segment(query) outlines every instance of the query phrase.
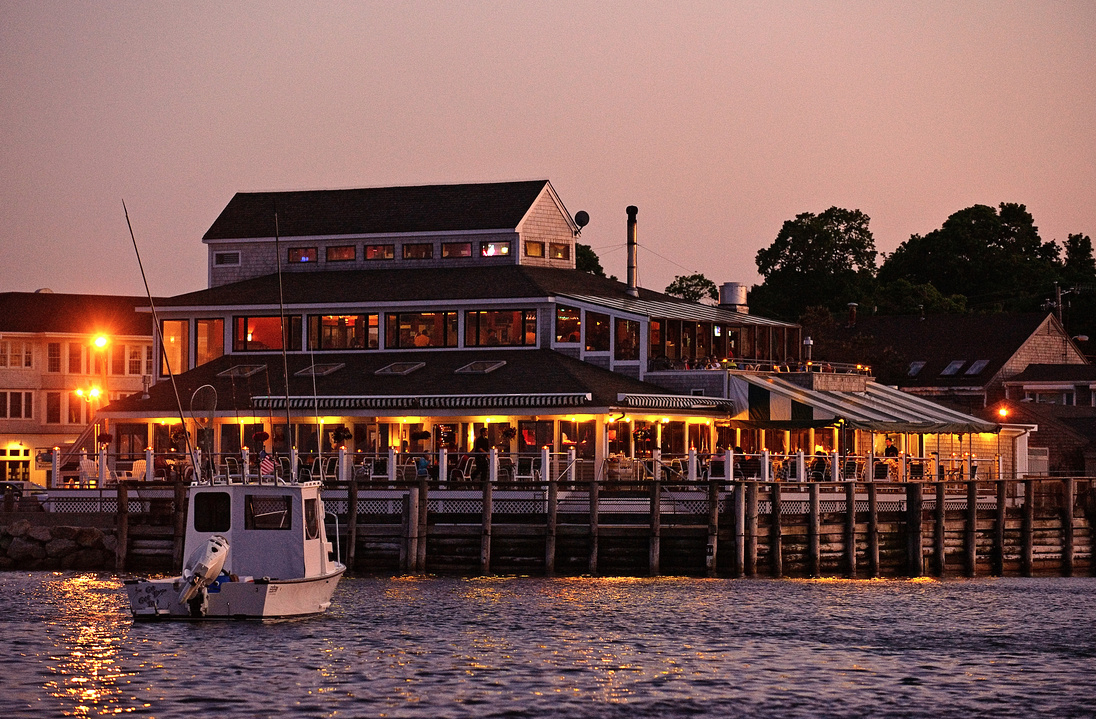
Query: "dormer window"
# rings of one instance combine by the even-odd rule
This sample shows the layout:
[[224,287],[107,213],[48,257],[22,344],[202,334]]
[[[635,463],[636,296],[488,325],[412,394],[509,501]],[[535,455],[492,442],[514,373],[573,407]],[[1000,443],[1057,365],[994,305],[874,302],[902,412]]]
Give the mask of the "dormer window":
[[570,245],[566,243],[549,243],[549,258],[555,260],[570,260]]
[[948,364],[940,374],[942,376],[953,376],[957,374],[965,363],[967,360],[953,360]]
[[538,241],[525,241],[525,254],[527,257],[542,258],[545,256],[545,243]]
[[288,263],[293,264],[312,262],[316,262],[317,258],[317,247],[304,247],[302,248],[289,248],[287,258]]

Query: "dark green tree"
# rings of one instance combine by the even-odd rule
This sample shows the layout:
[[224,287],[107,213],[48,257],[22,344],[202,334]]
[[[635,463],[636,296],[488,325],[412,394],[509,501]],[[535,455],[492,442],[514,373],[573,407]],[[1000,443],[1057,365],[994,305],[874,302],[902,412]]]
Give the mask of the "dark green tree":
[[676,296],[691,302],[699,302],[703,299],[718,300],[718,290],[714,282],[706,278],[703,274],[698,273],[687,276],[676,276],[673,282],[665,288],[665,293]]
[[605,274],[597,255],[590,246],[580,243],[576,243],[576,269],[580,271],[587,272],[604,278]]
[[869,228],[870,218],[861,211],[832,207],[820,214],[804,213],[784,223],[772,245],[758,252],[756,258],[759,273],[764,277],[763,284],[754,287],[750,297],[751,311],[793,321],[809,306],[821,306],[833,310],[843,309],[848,302],[861,302],[873,292],[877,255],[872,234]]
[[1063,279],[1069,282],[1082,283],[1096,283],[1096,260],[1093,255],[1093,247],[1091,239],[1086,235],[1078,233],[1069,235],[1065,244],[1065,256],[1062,271]]

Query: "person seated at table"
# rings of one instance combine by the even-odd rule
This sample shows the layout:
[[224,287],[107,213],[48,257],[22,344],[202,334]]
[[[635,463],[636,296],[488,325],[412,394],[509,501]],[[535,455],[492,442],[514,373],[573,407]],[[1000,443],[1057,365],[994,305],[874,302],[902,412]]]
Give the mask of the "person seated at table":
[[810,481],[823,481],[826,475],[827,463],[825,457],[819,453],[813,459],[810,466],[809,477],[808,477]]

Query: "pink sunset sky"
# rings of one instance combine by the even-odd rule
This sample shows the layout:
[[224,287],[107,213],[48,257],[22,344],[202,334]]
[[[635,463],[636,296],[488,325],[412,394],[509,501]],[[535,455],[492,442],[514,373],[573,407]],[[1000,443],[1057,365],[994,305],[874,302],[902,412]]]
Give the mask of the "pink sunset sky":
[[660,291],[676,276],[700,271],[715,282],[758,280],[754,258],[789,218],[835,205],[868,213],[879,251],[890,252],[908,237],[938,228],[949,214],[973,204],[1025,203],[1046,241],[1081,232],[1096,237],[1096,3],[1090,2],[504,2],[3,2],[0,6],[0,233],[0,290],[140,294],[144,291],[121,206],[127,202],[153,294],[172,295],[206,287],[206,249],[200,239],[235,192],[536,179],[549,178],[572,214],[585,209],[592,217],[580,240],[594,247],[608,273],[625,276],[625,206],[639,206],[639,283]]

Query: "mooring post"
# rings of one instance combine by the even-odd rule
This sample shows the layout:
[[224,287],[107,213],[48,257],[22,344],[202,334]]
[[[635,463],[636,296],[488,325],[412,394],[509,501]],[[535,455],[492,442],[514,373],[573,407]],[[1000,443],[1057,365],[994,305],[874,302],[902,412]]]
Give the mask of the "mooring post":
[[118,483],[117,488],[116,538],[116,550],[115,565],[116,571],[125,571],[128,548],[128,529],[129,523],[128,490],[127,484],[123,481]]
[[778,578],[783,577],[782,552],[782,528],[781,487],[779,483],[772,483],[771,488],[770,543],[771,572],[773,577]]
[[706,563],[707,577],[715,577],[717,566],[718,532],[719,524],[719,495],[717,481],[711,480],[708,486],[708,505],[709,513]]
[[547,480],[547,508],[545,554],[545,571],[547,576],[553,576],[555,572],[558,512],[558,480],[555,476]]
[[350,572],[354,570],[356,558],[358,512],[358,481],[352,470],[348,478],[347,491],[348,504],[347,513],[347,542],[346,565]]
[[868,500],[868,557],[870,578],[878,578],[880,574],[879,534],[878,521],[878,505],[877,486],[874,479],[867,482]]
[[650,503],[650,511],[649,515],[650,525],[649,552],[649,570],[650,576],[660,576],[660,570],[661,509],[661,483],[657,476],[651,483],[649,499]]
[[407,491],[407,516],[408,536],[406,558],[407,570],[411,572],[417,571],[417,567],[419,536],[418,510],[419,506],[419,489],[417,485],[410,485]]
[[1033,535],[1034,513],[1034,480],[1028,479],[1023,482],[1024,486],[1024,503],[1022,509],[1021,538],[1022,547],[1021,552],[1021,575],[1025,577],[1033,577]]
[[408,548],[411,519],[411,508],[409,494],[405,494],[401,496],[402,517],[401,530],[401,536],[402,540],[399,544],[400,549],[399,560],[399,567],[400,571],[407,571],[409,564],[409,553]]
[[493,487],[489,477],[484,479],[482,487],[482,508],[480,573],[485,576],[491,573],[491,546],[493,503]]
[[922,526],[923,494],[921,484],[916,482],[906,484],[907,518],[906,526],[907,532],[907,568],[909,576],[914,577],[924,576]]
[[855,579],[857,571],[856,542],[856,508],[855,481],[850,479],[845,484],[845,503],[846,507],[845,530],[846,572],[848,578]]
[[810,577],[817,577],[821,576],[820,527],[820,509],[819,486],[818,482],[811,482],[808,486],[809,505],[808,532],[808,573]]
[[756,576],[757,572],[758,489],[758,482],[751,480],[746,483],[746,501],[747,505],[746,512],[746,545],[745,572],[747,576]]
[[975,577],[977,560],[977,480],[967,480],[967,508],[965,542],[965,568],[967,577]]
[[946,561],[946,543],[945,539],[946,529],[946,487],[944,482],[934,482],[936,502],[934,509],[934,574],[938,577],[943,577],[945,573]]
[[1075,478],[1068,477],[1063,480],[1062,535],[1062,575],[1068,577],[1072,577],[1074,573],[1074,531],[1073,518],[1076,489],[1075,484]]
[[993,551],[991,572],[993,576],[1003,576],[1004,572],[1005,540],[1006,504],[1006,486],[1004,480],[999,479],[994,482],[996,498]]
[[732,485],[734,508],[735,556],[734,576],[739,577],[745,576],[745,558],[746,554],[745,543],[746,504],[745,499],[744,483],[736,480]]
[[599,517],[599,485],[596,479],[590,482],[589,495],[589,521],[590,551],[588,563],[588,570],[591,575],[596,575],[598,571]]
[[417,572],[426,572],[428,514],[428,475],[419,478],[417,515],[418,531],[417,530],[418,540],[416,563]]

